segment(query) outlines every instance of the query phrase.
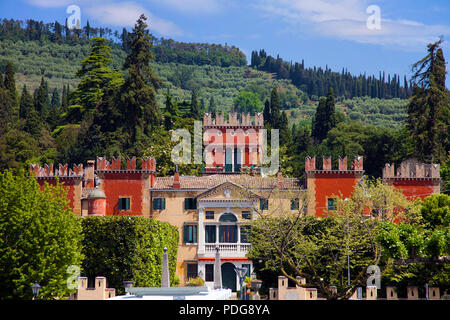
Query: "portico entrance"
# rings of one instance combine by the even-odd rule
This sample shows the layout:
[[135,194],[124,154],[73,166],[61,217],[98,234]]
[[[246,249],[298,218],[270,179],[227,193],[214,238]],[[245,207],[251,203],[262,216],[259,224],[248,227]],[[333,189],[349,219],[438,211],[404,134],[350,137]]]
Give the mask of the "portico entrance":
[[222,287],[231,289],[234,293],[236,290],[236,275],[233,264],[229,262],[227,262],[222,264],[221,268],[222,278]]

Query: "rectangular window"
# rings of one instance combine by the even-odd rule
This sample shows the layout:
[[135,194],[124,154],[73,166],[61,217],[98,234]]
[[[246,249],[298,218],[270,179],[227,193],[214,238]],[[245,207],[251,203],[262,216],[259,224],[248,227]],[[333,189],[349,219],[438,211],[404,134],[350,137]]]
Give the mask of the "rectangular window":
[[260,199],[260,210],[267,210],[268,208],[268,199]]
[[206,211],[205,216],[206,219],[214,219],[214,211]]
[[197,225],[184,225],[184,243],[197,243]]
[[205,242],[208,243],[215,243],[216,241],[216,226],[214,225],[206,225],[205,228]]
[[214,264],[206,264],[205,267],[205,281],[214,281]]
[[220,226],[219,227],[219,241],[222,243],[237,243],[237,226],[235,225],[222,225]]
[[327,201],[327,206],[329,211],[336,210],[336,199],[332,198],[328,198]]
[[153,201],[153,209],[156,210],[164,210],[165,208],[165,198],[154,198]]
[[291,199],[291,210],[298,210],[299,208],[299,199],[297,198],[295,199]]
[[249,243],[248,238],[248,237],[250,230],[250,226],[248,225],[241,225],[240,228],[240,242],[243,243]]
[[192,278],[196,278],[198,275],[198,265],[196,264],[187,264],[187,277],[188,279]]
[[251,212],[249,211],[243,211],[242,214],[242,218],[245,219],[251,219]]
[[197,202],[195,198],[185,198],[185,207],[184,205],[185,210],[197,209]]
[[118,205],[119,211],[130,210],[130,198],[119,198]]

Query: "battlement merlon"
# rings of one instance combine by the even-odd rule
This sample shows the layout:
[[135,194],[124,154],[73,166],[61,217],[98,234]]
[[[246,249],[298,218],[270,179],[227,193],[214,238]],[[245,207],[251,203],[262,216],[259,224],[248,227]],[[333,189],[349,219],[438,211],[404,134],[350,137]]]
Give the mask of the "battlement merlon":
[[203,127],[219,127],[223,126],[230,127],[264,127],[264,118],[262,113],[255,113],[254,117],[254,121],[252,121],[250,113],[241,113],[239,118],[237,112],[230,112],[228,115],[228,122],[225,118],[224,113],[215,113],[215,119],[213,119],[211,113],[204,113],[203,118]]
[[305,158],[305,172],[316,171],[326,171],[349,172],[363,172],[363,156],[357,156],[355,157],[350,169],[348,169],[347,164],[347,157],[338,157],[338,170],[333,170],[332,165],[332,161],[331,157],[323,157],[322,160],[323,165],[321,169],[316,168],[316,156],[311,157],[309,156]]
[[440,179],[440,164],[426,164],[421,162],[409,161],[405,161],[400,164],[396,171],[394,164],[385,164],[382,173],[382,179],[410,179],[417,178],[421,179],[425,178]]
[[56,179],[57,177],[66,178],[83,178],[84,173],[83,170],[83,165],[81,164],[76,165],[76,164],[73,165],[73,169],[69,169],[68,164],[59,164],[57,169],[54,169],[54,164],[46,164],[42,167],[38,164],[30,164],[29,172],[30,170],[30,175],[34,175],[38,178],[49,178]]

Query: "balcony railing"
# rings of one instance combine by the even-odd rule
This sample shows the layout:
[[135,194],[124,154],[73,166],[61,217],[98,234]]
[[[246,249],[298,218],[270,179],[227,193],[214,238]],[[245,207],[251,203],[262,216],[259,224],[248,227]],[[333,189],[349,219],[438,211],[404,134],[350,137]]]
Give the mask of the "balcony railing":
[[205,244],[205,253],[208,254],[214,254],[216,251],[216,246],[220,247],[219,248],[219,252],[221,255],[240,254],[244,254],[248,253],[249,249],[251,248],[251,244],[247,243],[243,244],[244,243],[221,243],[217,244]]

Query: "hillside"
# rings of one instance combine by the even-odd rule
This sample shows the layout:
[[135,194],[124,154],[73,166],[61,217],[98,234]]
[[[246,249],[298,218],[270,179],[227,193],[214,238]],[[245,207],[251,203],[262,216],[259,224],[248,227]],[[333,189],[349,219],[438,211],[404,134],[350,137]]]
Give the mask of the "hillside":
[[[249,91],[257,93],[262,103],[269,95],[272,87],[278,87],[281,101],[281,108],[291,110],[291,122],[295,123],[309,119],[314,114],[317,102],[308,99],[308,95],[293,85],[290,79],[277,79],[274,74],[261,71],[245,66],[235,66],[223,67],[215,65],[190,65],[172,62],[165,63],[159,62],[153,62],[151,66],[164,83],[164,87],[169,89],[176,102],[189,101],[192,89],[197,89],[199,93],[199,99],[204,101],[205,108],[212,96],[218,106],[218,110],[228,111],[232,108],[234,98],[242,91]],[[88,43],[74,45],[35,41],[22,41],[2,40],[0,44],[0,71],[9,59],[15,66],[17,87],[20,93],[24,83],[32,93],[39,85],[42,73],[49,86],[51,93],[55,87],[59,90],[61,96],[63,85],[69,84],[71,89],[75,89],[79,80],[75,76],[82,60],[86,55],[90,47]],[[338,100],[337,108],[352,119],[377,126],[397,127],[403,119],[405,114],[404,107],[407,101],[403,99],[383,99],[364,97]],[[118,45],[112,45],[113,66],[120,69],[127,53]],[[157,98],[160,108],[164,106],[165,89],[159,91]]]

